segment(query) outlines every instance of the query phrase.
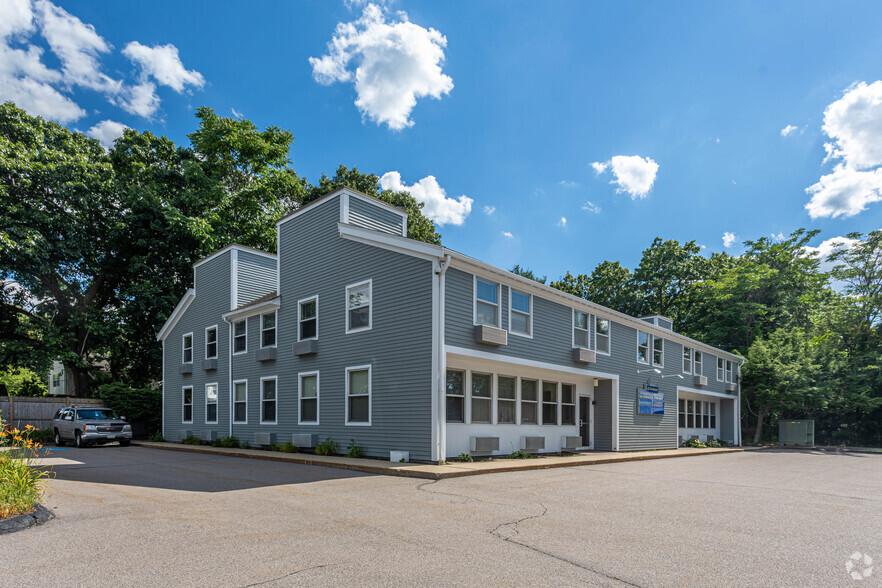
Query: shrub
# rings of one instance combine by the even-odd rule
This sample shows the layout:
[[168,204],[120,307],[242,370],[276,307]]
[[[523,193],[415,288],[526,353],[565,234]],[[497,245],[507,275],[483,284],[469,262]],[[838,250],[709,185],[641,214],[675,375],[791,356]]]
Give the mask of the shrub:
[[48,479],[51,475],[51,471],[37,465],[38,453],[42,446],[27,437],[35,430],[30,424],[23,431],[3,426],[0,421],[0,441],[14,449],[0,452],[0,519],[15,515],[28,513],[36,506],[43,494]]
[[348,446],[347,457],[354,458],[359,458],[363,457],[364,453],[364,448],[353,439],[352,439]]
[[279,446],[278,451],[286,453],[299,453],[299,448],[292,443],[291,441],[287,441]]
[[198,437],[191,435],[183,439],[183,443],[189,445],[202,445],[202,440]]
[[212,446],[216,447],[227,448],[237,448],[240,446],[239,441],[236,437],[232,436],[217,439],[212,442]]
[[108,408],[111,408],[130,422],[144,422],[147,430],[157,431],[161,429],[162,423],[162,391],[145,388],[133,388],[124,383],[117,382],[99,386],[98,396]]
[[161,432],[160,431],[156,431],[156,432],[149,436],[147,440],[150,442],[163,442],[165,441]]
[[240,448],[247,449],[251,448],[250,447],[250,445],[248,441],[246,440],[244,440],[240,442]]
[[471,455],[468,453],[462,452],[464,453],[460,453],[457,459],[461,462],[472,462],[474,461]]
[[521,450],[517,450],[508,455],[508,459],[529,459],[533,457],[532,455]]
[[270,443],[267,450],[276,452],[280,451],[280,447],[278,444],[274,443]]
[[53,441],[54,437],[54,432],[50,429],[39,430],[35,428],[27,429],[21,433],[24,439],[30,440],[35,443],[44,444]]
[[10,368],[5,371],[0,371],[0,395],[18,396],[25,397],[42,397],[46,395],[48,389],[46,381],[38,374],[26,368]]
[[682,447],[700,448],[704,448],[708,446],[705,443],[700,441],[697,439],[691,439],[684,441]]
[[337,444],[330,436],[326,438],[326,440],[321,442],[316,445],[315,452],[316,455],[321,455],[326,456],[335,455],[337,452]]

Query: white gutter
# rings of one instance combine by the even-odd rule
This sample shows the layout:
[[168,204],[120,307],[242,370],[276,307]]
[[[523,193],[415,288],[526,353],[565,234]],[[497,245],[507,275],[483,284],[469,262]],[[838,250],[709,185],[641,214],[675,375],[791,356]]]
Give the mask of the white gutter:
[[232,437],[233,433],[233,392],[232,388],[233,376],[232,350],[233,346],[233,324],[230,320],[225,319],[229,326],[228,349],[228,384],[229,406],[229,436]]
[[445,326],[446,320],[445,307],[446,273],[451,261],[451,254],[446,254],[440,262],[440,268],[435,270],[439,277],[439,299],[438,358],[439,374],[437,403],[438,403],[438,434],[437,438],[439,463],[445,461],[446,453],[446,349]]

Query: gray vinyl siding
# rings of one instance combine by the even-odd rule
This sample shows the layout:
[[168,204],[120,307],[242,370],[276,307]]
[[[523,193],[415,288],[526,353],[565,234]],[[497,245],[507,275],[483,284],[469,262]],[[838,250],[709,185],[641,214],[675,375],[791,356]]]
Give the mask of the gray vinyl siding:
[[349,197],[349,224],[399,236],[403,234],[404,217],[379,205],[369,203],[357,197]]
[[242,306],[270,293],[276,289],[276,260],[271,258],[239,249],[237,264],[238,271],[237,280],[237,306]]
[[602,380],[594,390],[594,449],[604,451],[610,451],[614,448],[613,431],[613,424],[612,380]]
[[[248,353],[233,358],[233,380],[248,379],[248,425],[233,424],[234,436],[252,443],[255,431],[275,433],[275,442],[290,440],[293,433],[314,433],[320,441],[329,436],[335,440],[342,454],[352,438],[363,446],[368,456],[387,457],[390,450],[408,450],[412,460],[431,460],[432,268],[431,262],[346,240],[338,236],[339,196],[284,222],[280,229],[281,305],[278,317],[277,360],[259,363],[253,355],[259,347],[259,317],[248,319]],[[372,366],[371,426],[345,426],[345,368],[368,364]],[[346,286],[372,278],[372,330],[345,335]],[[294,357],[292,347],[297,340],[297,300],[318,295],[318,354],[311,356]],[[319,371],[319,425],[298,425],[298,373]],[[260,376],[278,376],[278,425],[259,425]]]
[[[230,261],[231,255],[229,251],[198,266],[194,271],[194,283],[195,297],[187,310],[168,335],[164,343],[164,363],[163,386],[165,395],[164,410],[165,429],[163,433],[166,439],[175,441],[182,440],[188,430],[196,434],[202,431],[212,431],[224,437],[229,417],[228,406],[228,374],[229,328],[220,316],[230,309]],[[214,325],[218,326],[218,370],[205,371],[202,365],[205,355],[205,328]],[[206,425],[205,420],[205,384],[218,383],[218,424]],[[178,370],[182,362],[182,336],[188,332],[193,332],[193,374],[180,375]],[[193,424],[182,424],[182,386],[193,386]]]

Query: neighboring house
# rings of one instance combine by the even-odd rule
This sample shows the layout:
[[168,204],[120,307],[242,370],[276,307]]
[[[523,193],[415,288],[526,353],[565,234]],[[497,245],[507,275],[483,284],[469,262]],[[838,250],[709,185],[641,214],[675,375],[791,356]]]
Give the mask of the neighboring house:
[[673,332],[671,321],[663,317],[635,318],[570,295],[442,247],[406,238],[407,213],[345,187],[307,205],[277,222],[278,256],[233,244],[194,264],[194,283],[157,336],[163,343],[163,436],[172,441],[194,434],[206,440],[232,435],[255,446],[291,441],[304,448],[331,436],[343,452],[352,439],[370,456],[389,457],[391,451],[406,451],[414,460],[441,461],[467,451],[477,455],[507,454],[518,449],[541,452],[584,449],[626,451],[677,447],[682,438],[720,438],[740,445],[740,357]]
[[52,396],[64,396],[68,395],[68,390],[73,390],[74,386],[72,375],[65,368],[62,362],[55,360],[53,363],[48,375],[48,386],[47,395]]

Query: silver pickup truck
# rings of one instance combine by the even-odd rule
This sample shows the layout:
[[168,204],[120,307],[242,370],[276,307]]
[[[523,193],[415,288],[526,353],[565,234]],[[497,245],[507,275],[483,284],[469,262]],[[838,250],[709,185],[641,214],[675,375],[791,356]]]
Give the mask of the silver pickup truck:
[[112,409],[96,407],[75,407],[60,408],[55,415],[53,425],[55,442],[56,446],[63,446],[67,440],[72,441],[76,447],[81,447],[91,444],[102,444],[119,441],[120,446],[126,447],[130,444],[132,436],[131,425],[125,422],[125,417],[119,417]]

